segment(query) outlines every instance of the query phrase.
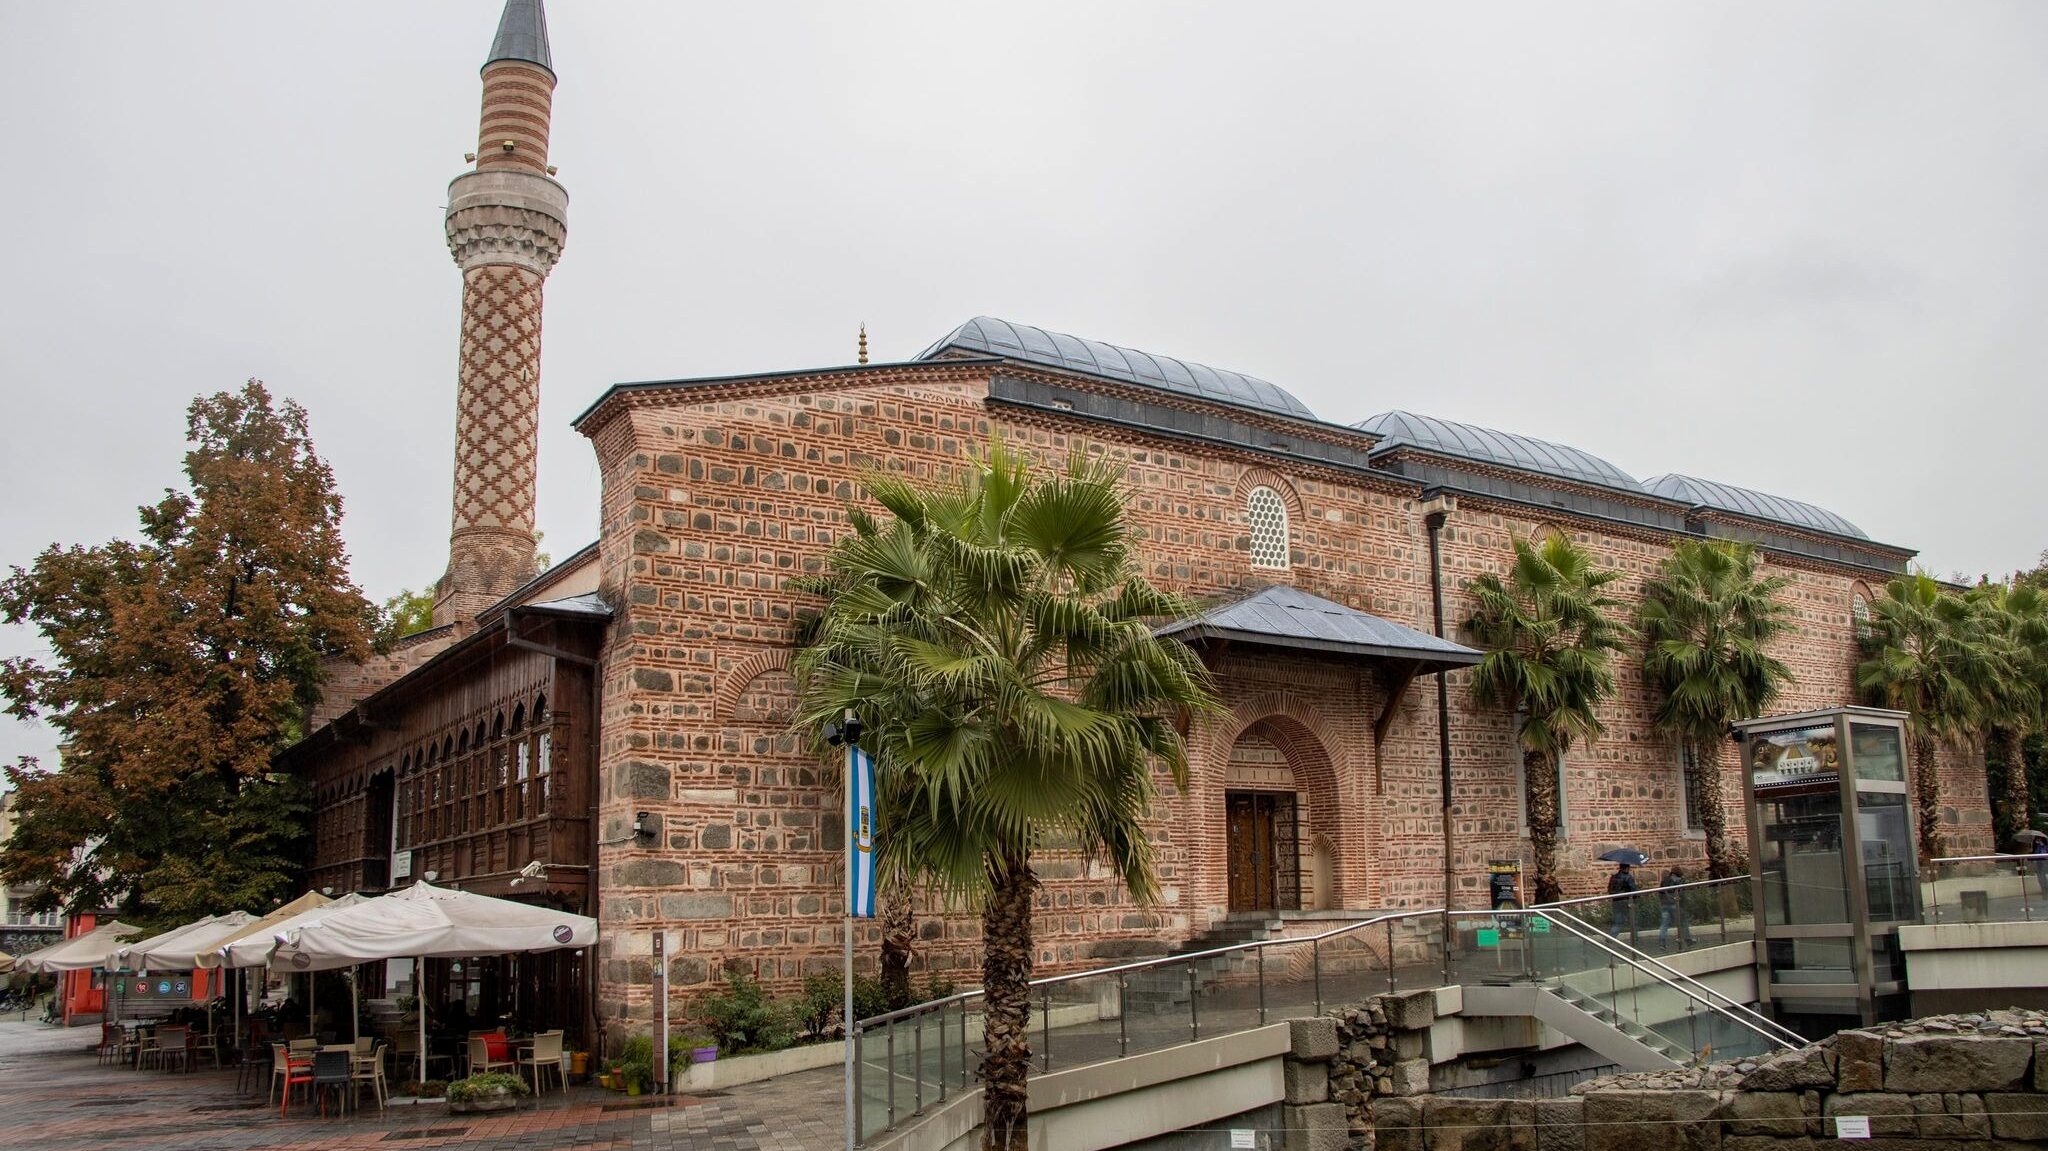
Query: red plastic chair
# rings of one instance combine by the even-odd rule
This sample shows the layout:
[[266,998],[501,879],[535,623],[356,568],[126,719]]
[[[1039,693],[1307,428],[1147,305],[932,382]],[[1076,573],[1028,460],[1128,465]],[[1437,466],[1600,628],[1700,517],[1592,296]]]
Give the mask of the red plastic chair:
[[314,1081],[313,1061],[310,1057],[302,1059],[290,1056],[281,1046],[278,1050],[284,1061],[284,1087],[280,1112],[281,1119],[287,1117],[291,1092],[294,1085],[306,1085],[310,1089]]

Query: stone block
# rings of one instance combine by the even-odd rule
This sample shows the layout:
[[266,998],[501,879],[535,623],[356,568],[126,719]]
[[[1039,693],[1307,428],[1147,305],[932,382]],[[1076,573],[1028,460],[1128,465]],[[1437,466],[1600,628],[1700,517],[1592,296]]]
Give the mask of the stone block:
[[1529,1100],[1429,1097],[1423,1107],[1427,1151],[1536,1151],[1536,1134],[1533,1105]]
[[1307,1104],[1326,1102],[1330,1095],[1329,1066],[1327,1062],[1304,1062],[1289,1060],[1283,1063],[1284,1099],[1287,1104]]
[[1282,1146],[1286,1151],[1346,1151],[1351,1146],[1348,1125],[1342,1105],[1330,1101],[1303,1105],[1287,1105],[1282,1107],[1282,1120],[1285,1131]]
[[662,918],[671,920],[694,919],[727,919],[733,915],[733,899],[730,894],[722,893],[692,893],[663,895],[658,902]]
[[1533,1099],[1532,1104],[1537,1139],[1535,1151],[1584,1151],[1584,1110],[1582,1101],[1575,1097]]
[[1731,1136],[1724,1136],[1721,1145],[1722,1151],[1812,1151],[1815,1145],[1812,1139],[1805,1137],[1782,1138],[1766,1136]]
[[646,799],[667,800],[671,798],[671,771],[665,766],[638,761],[626,761],[613,768],[613,796],[622,799]]
[[1379,1098],[1370,1102],[1371,1121],[1377,1151],[1426,1151],[1422,1120],[1422,1104],[1420,1100],[1393,1098]]
[[1799,1137],[1808,1134],[1803,1098],[1799,1093],[1786,1091],[1756,1092],[1745,1090],[1733,1095],[1728,1102],[1726,1134],[1733,1136]]
[[1416,1095],[1427,1094],[1430,1090],[1430,1062],[1425,1057],[1398,1061],[1393,1065],[1391,1075],[1392,1085],[1390,1093],[1396,1095]]
[[1718,1151],[1722,1124],[1717,1121],[1727,1098],[1722,1092],[1696,1089],[1673,1090],[1619,1090],[1590,1092],[1583,1097],[1585,1113],[1585,1151],[1639,1151],[1646,1146],[1664,1151]]
[[2034,1044],[2034,1060],[2031,1079],[2032,1090],[2039,1092],[2048,1092],[2048,1039],[2035,1039]]
[[1384,1007],[1388,1027],[1398,1030],[1415,1030],[1429,1027],[1436,1019],[1435,991],[1423,990],[1379,997],[1379,1001]]
[[1993,1135],[1998,1139],[2048,1141],[2048,1095],[2025,1093],[1986,1093],[1981,1100],[1989,1116]]
[[1927,1093],[2009,1091],[2026,1085],[2033,1056],[2033,1043],[2031,1039],[1940,1034],[1922,1034],[1890,1039],[1886,1042],[1884,1090],[1892,1093]]
[[1915,1110],[1917,1134],[1923,1138],[1950,1139],[1987,1139],[1991,1137],[1991,1127],[1982,1099],[1975,1094],[1919,1094],[1910,1097]]
[[1797,1091],[1807,1089],[1832,1089],[1835,1085],[1835,1073],[1828,1065],[1825,1049],[1815,1045],[1780,1054],[1765,1061],[1742,1079],[1740,1086],[1745,1091],[1772,1092]]
[[1910,1097],[1906,1095],[1869,1092],[1831,1095],[1826,1099],[1823,1109],[1824,1121],[1823,1136],[1832,1138],[1834,1134],[1834,1118],[1842,1115],[1870,1117],[1871,1136],[1912,1138],[1916,1135],[1917,1125]]
[[1841,1031],[1835,1037],[1835,1050],[1837,1059],[1836,1090],[1843,1092],[1870,1092],[1883,1090],[1883,1063],[1884,1039],[1880,1034],[1864,1031]]
[[612,881],[619,887],[655,887],[679,885],[685,881],[685,869],[681,863],[670,860],[648,859],[635,859],[618,864]]
[[1290,1020],[1291,1058],[1303,1061],[1326,1061],[1335,1057],[1340,1049],[1335,1019],[1326,1017]]

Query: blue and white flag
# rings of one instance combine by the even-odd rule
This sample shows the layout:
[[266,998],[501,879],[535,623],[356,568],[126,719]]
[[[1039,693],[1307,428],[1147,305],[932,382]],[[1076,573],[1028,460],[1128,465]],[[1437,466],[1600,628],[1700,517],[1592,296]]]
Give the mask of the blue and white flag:
[[875,915],[876,882],[873,843],[875,828],[872,757],[857,745],[847,748],[847,811],[848,873],[849,888],[848,913],[851,917],[870,918]]

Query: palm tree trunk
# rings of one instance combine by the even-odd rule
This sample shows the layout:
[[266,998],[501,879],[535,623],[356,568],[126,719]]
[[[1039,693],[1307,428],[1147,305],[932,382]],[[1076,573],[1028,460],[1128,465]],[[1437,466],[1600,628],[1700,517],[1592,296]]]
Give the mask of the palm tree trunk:
[[1562,899],[1563,893],[1556,876],[1556,849],[1559,818],[1559,797],[1557,791],[1557,763],[1554,755],[1542,752],[1524,751],[1525,788],[1529,801],[1529,831],[1534,859],[1534,902],[1547,903]]
[[1028,1151],[1028,1084],[1032,1054],[1029,1041],[1031,972],[1033,963],[1032,906],[1037,882],[1022,854],[1010,858],[983,913],[984,929],[983,987],[985,992],[984,1057],[980,1068],[984,1091],[984,1151]]
[[1710,743],[1694,743],[1688,748],[1686,782],[1693,808],[1698,813],[1705,836],[1708,859],[1708,879],[1721,879],[1740,873],[1739,862],[1741,853],[1731,850],[1728,840],[1727,816],[1719,776],[1718,746]]
[[1916,734],[1912,740],[1916,802],[1918,807],[1918,837],[1922,866],[1942,856],[1942,838],[1940,832],[1940,789],[1936,769],[1937,741],[1931,736]]
[[2022,746],[2022,734],[2016,726],[2004,726],[1993,730],[1991,742],[2001,763],[1999,815],[1998,824],[1999,842],[1993,845],[1993,851],[2022,849],[2018,842],[2019,833],[2033,826],[2026,767]]
[[885,1000],[891,1011],[911,1005],[913,999],[910,972],[911,955],[915,936],[915,922],[911,888],[907,872],[900,872],[888,881],[882,895],[882,938],[880,958],[880,977]]

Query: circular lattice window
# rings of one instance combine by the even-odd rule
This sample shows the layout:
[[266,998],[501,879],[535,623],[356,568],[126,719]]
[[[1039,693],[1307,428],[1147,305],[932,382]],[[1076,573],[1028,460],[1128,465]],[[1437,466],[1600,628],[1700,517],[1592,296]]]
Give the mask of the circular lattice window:
[[1279,493],[1271,487],[1261,486],[1250,491],[1248,502],[1251,560],[1254,567],[1286,569],[1289,565],[1288,526],[1286,507]]

